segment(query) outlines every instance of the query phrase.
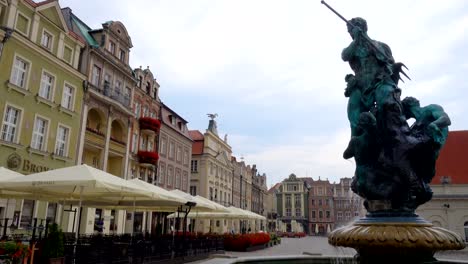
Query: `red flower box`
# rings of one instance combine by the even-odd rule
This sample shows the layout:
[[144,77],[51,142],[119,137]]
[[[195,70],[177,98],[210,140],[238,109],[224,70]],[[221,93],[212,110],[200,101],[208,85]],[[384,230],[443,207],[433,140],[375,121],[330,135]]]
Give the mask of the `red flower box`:
[[161,124],[160,120],[154,118],[148,117],[141,117],[139,120],[139,125],[141,130],[145,130],[146,129],[151,130],[157,133],[158,133],[159,130],[161,126]]
[[254,234],[226,234],[224,237],[224,242],[225,250],[232,251],[244,251],[250,247],[258,246],[267,244],[270,240],[270,235],[267,233],[256,233]]
[[145,151],[139,151],[137,155],[138,155],[139,161],[141,163],[149,163],[155,165],[156,165],[159,158],[159,156],[157,152]]

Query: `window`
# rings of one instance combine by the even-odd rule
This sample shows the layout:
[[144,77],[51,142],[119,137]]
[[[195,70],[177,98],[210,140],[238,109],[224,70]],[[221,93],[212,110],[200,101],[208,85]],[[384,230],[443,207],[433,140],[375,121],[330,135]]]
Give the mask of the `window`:
[[122,82],[118,80],[116,80],[115,83],[115,87],[114,92],[116,96],[120,96],[122,93]]
[[139,118],[140,116],[140,111],[141,109],[140,104],[139,102],[135,102],[134,107],[135,107],[134,109],[136,117]]
[[34,200],[24,200],[23,202],[22,209],[20,225],[21,228],[26,228],[31,227],[33,218],[34,206]]
[[322,219],[323,217],[323,212],[321,211],[319,211],[319,218]]
[[166,141],[168,141],[164,138],[161,139],[160,150],[160,154],[164,156],[166,156],[167,150],[167,146]]
[[181,162],[182,160],[182,149],[179,145],[177,148],[177,152],[176,157],[177,162]]
[[296,208],[295,210],[296,212],[296,216],[299,217],[301,216],[301,209],[300,208]]
[[126,52],[122,49],[120,49],[119,54],[119,59],[123,62],[125,62],[125,58]]
[[53,36],[51,34],[44,30],[42,35],[41,44],[43,47],[49,50],[53,49],[52,48]]
[[340,210],[337,214],[337,220],[342,220],[343,216],[341,211]]
[[213,201],[213,188],[211,187],[209,187],[209,196],[211,201]]
[[158,181],[158,183],[162,185],[163,183],[164,185],[166,174],[166,168],[164,164],[161,164],[160,167],[160,171]]
[[52,100],[53,88],[55,80],[54,76],[46,72],[43,72],[42,74],[41,83],[39,91],[39,96],[46,99],[50,101]]
[[322,191],[322,187],[318,187],[317,193],[318,195],[322,195],[323,194]]
[[189,161],[188,154],[188,150],[184,150],[183,165],[188,165],[188,159]]
[[190,195],[195,196],[197,195],[196,186],[190,186]]
[[174,168],[170,167],[168,169],[167,175],[168,173],[167,185],[169,186],[173,186],[173,169]]
[[138,140],[138,134],[136,133],[133,134],[132,145],[132,152],[135,153],[137,152]]
[[147,141],[147,137],[142,136],[140,139],[140,150],[144,151],[145,149],[146,151]]
[[176,118],[173,116],[171,116],[171,123],[172,125],[176,125]]
[[55,219],[57,211],[57,203],[48,203],[47,211],[46,215],[46,219],[52,222],[55,222]]
[[313,198],[311,201],[311,205],[315,205],[315,200]]
[[17,133],[19,129],[21,114],[21,110],[18,109],[8,105],[6,108],[3,121],[1,139],[4,141],[12,142],[13,143],[17,143],[18,139],[19,139]]
[[301,205],[301,195],[295,195],[295,205],[296,207],[300,207]]
[[21,58],[17,57],[15,57],[15,59],[11,76],[10,82],[15,85],[24,89],[26,89],[27,73],[28,75],[29,66],[30,64],[25,60]]
[[72,48],[71,48],[67,46],[65,46],[64,48],[63,55],[62,59],[71,64],[72,62],[72,56],[73,52]]
[[148,144],[147,151],[151,151],[151,152],[154,150],[153,145],[153,141],[149,140],[151,141],[148,141]]
[[318,201],[318,205],[321,206],[322,206],[322,199],[319,199]]
[[182,179],[182,184],[181,189],[183,190],[187,190],[188,180],[188,172],[186,172],[184,171]]
[[286,207],[291,207],[291,197],[292,196],[288,195],[286,197]]
[[345,219],[348,220],[350,219],[351,215],[349,211],[346,211],[345,214]]
[[357,217],[359,216],[359,212],[355,211],[357,212],[354,212],[354,216]]
[[92,76],[91,83],[95,86],[99,87],[100,80],[101,74],[101,70],[98,66],[94,65],[93,68],[92,72]]
[[68,142],[70,131],[70,129],[66,127],[59,125],[58,128],[56,140],[55,153],[56,155],[65,157],[66,155],[67,157],[68,149]]
[[109,41],[108,47],[108,51],[114,55],[115,53],[116,46],[114,42],[113,41]]
[[38,117],[36,117],[34,125],[33,135],[32,140],[31,147],[38,150],[45,150],[46,144],[46,140],[48,125],[48,120]]
[[198,172],[198,160],[192,160],[191,163],[191,172],[195,172],[194,173]]
[[175,182],[175,188],[180,189],[181,189],[181,176],[179,171],[176,171]]
[[20,13],[17,14],[17,15],[15,28],[19,31],[25,35],[27,35],[29,34],[30,20],[24,15]]
[[75,88],[67,84],[65,84],[63,89],[63,93],[61,106],[67,109],[72,110],[73,110],[74,100],[74,94]]
[[330,211],[326,211],[326,218],[330,218],[331,214],[330,215]]
[[169,149],[169,158],[174,159],[174,156],[175,152],[174,154],[175,149],[175,145],[174,142],[170,142]]
[[143,117],[147,117],[148,115],[148,107],[146,106],[143,107],[142,115]]
[[312,218],[316,218],[316,211],[312,211]]
[[291,208],[286,208],[286,216],[290,217],[291,215]]

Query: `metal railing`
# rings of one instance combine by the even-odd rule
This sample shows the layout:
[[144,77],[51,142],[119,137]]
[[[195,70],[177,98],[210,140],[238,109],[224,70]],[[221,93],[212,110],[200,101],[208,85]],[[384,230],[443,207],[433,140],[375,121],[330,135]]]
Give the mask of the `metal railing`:
[[103,95],[112,99],[118,102],[127,107],[130,107],[130,96],[128,95],[123,94],[120,90],[112,89],[110,85],[108,83],[104,83],[103,87],[98,87],[92,84],[90,86],[93,90],[98,92]]

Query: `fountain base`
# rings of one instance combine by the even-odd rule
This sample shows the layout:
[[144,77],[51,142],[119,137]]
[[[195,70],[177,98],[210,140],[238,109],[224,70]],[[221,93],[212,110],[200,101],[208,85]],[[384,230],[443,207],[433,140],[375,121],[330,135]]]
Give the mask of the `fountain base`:
[[433,256],[435,252],[443,250],[457,250],[465,248],[465,244],[459,235],[443,228],[433,226],[432,224],[417,216],[411,217],[365,217],[347,226],[339,228],[330,233],[328,240],[331,245],[354,248],[358,253],[357,258],[360,263],[425,263],[435,261]]

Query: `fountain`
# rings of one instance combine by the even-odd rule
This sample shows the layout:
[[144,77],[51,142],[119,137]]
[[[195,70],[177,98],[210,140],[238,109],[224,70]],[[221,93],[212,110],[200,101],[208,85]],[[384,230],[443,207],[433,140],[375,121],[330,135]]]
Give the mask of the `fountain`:
[[[452,122],[441,106],[434,104],[422,107],[417,99],[412,97],[400,98],[402,92],[398,85],[402,75],[410,79],[402,69],[407,67],[402,62],[395,62],[390,48],[387,44],[370,39],[367,33],[367,22],[361,18],[354,18],[348,21],[322,0],[321,2],[346,22],[353,42],[342,51],[342,59],[349,63],[354,74],[348,74],[345,78],[347,85],[344,95],[349,98],[347,112],[351,130],[351,139],[343,154],[344,159],[354,158],[356,163],[355,173],[352,183],[352,190],[365,199],[364,205],[368,212],[366,216],[346,226],[335,230],[329,234],[328,241],[333,246],[354,248],[357,252],[357,256],[323,256],[315,254],[306,254],[299,256],[270,256],[258,258],[242,258],[215,263],[377,263],[468,263],[461,261],[438,261],[433,257],[436,251],[464,249],[465,245],[461,237],[454,232],[434,226],[414,213],[417,207],[429,201],[433,197],[429,184],[435,174],[435,163],[448,135],[448,127]],[[411,127],[406,120],[411,118],[415,120]]]
[[[441,106],[434,104],[422,107],[417,99],[412,97],[400,98],[402,92],[398,85],[402,75],[410,79],[402,69],[407,67],[402,62],[395,62],[389,46],[384,43],[370,39],[367,33],[367,22],[361,18],[345,19],[326,3],[322,1],[327,7],[345,21],[353,42],[342,51],[342,59],[350,64],[354,74],[348,74],[345,78],[346,83],[345,96],[349,98],[347,111],[351,129],[351,139],[343,155],[344,159],[355,158],[356,168],[352,184],[352,190],[365,199],[364,205],[368,212],[365,217],[349,225],[333,231],[329,236],[329,243],[335,246],[353,247],[358,253],[355,258],[361,263],[424,263],[436,261],[433,256],[436,251],[463,249],[465,245],[461,237],[453,232],[433,225],[415,214],[416,207],[432,199],[432,192],[429,184],[435,174],[435,163],[448,135],[448,127],[452,122]],[[415,120],[411,127],[406,120],[411,118]]]

